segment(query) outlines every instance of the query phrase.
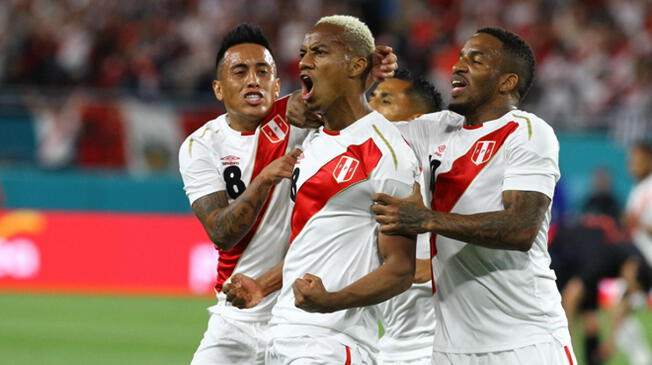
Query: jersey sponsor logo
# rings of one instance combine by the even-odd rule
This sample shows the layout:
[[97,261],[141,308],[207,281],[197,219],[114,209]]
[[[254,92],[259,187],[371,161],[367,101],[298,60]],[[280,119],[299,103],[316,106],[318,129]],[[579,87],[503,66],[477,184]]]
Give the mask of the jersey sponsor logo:
[[338,183],[342,183],[351,180],[359,164],[358,160],[352,157],[344,155],[346,156],[341,156],[333,172],[333,176]]
[[277,143],[283,141],[287,135],[289,131],[289,126],[283,120],[280,116],[276,116],[270,121],[262,127],[262,131],[264,135],[268,138],[271,143]]
[[476,142],[474,151],[472,155],[471,160],[475,165],[479,165],[484,163],[488,161],[492,157],[495,145],[495,141],[479,141]]
[[228,156],[221,157],[220,160],[223,166],[239,165],[240,161],[240,157],[233,155],[226,155]]

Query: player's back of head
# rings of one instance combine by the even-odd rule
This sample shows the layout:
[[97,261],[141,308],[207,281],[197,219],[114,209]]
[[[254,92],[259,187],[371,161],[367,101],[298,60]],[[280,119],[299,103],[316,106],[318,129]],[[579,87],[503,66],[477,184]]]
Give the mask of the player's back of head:
[[519,79],[516,90],[518,93],[519,101],[523,100],[527,94],[534,80],[536,63],[533,52],[529,44],[516,34],[500,28],[489,27],[480,29],[475,33],[484,33],[493,36],[502,42],[502,50],[505,56],[504,59],[505,61],[501,67],[503,72],[516,73]]

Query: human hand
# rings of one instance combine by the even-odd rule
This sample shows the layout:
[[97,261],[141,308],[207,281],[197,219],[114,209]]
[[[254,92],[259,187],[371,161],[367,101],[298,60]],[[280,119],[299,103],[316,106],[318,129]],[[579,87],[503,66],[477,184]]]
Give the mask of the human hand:
[[330,297],[332,293],[326,291],[321,279],[314,275],[306,273],[303,278],[297,279],[292,286],[295,298],[295,306],[309,312],[329,313],[333,311],[330,304]]
[[283,156],[273,161],[262,170],[259,175],[263,182],[271,184],[277,184],[284,178],[291,179],[294,166],[296,163],[298,158],[302,153],[301,149],[296,148]]
[[286,113],[286,120],[293,125],[300,128],[318,128],[323,125],[323,120],[321,115],[308,110],[304,100],[300,96],[300,91],[296,91],[289,97]]
[[433,211],[424,206],[420,190],[420,185],[415,182],[411,196],[401,199],[382,193],[377,193],[372,196],[374,203],[372,210],[376,215],[375,219],[380,224],[379,228],[380,232],[387,234],[402,235],[415,235],[427,231],[425,224]]
[[391,47],[380,45],[376,47],[372,60],[372,68],[367,81],[367,86],[370,87],[373,83],[382,81],[385,79],[393,77],[396,70],[398,69],[397,58]]
[[225,284],[222,290],[227,297],[227,301],[231,303],[238,308],[242,309],[247,308],[252,308],[262,301],[263,297],[264,297],[261,286],[253,279],[243,274],[236,274],[231,277],[230,283]]

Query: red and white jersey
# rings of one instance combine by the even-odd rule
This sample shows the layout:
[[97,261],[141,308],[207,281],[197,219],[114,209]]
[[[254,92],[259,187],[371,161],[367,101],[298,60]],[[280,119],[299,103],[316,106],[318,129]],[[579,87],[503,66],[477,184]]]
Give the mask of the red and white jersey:
[[[384,335],[380,338],[378,360],[393,362],[410,360],[431,357],[436,320],[432,299],[433,295],[430,282],[414,284],[406,291],[378,305],[381,312],[380,319],[385,330]],[[426,259],[430,257],[429,247],[430,245],[429,234],[422,234],[417,236],[417,259]]]
[[[186,138],[180,149],[179,156],[181,173],[184,183],[184,188],[191,204],[203,196],[220,191],[226,191],[230,203],[240,195],[265,166],[300,145],[308,132],[302,129],[291,126],[285,119],[288,97],[276,101],[267,117],[253,133],[243,133],[230,128],[226,114],[210,121]],[[289,197],[290,181],[285,179],[272,189],[261,211],[249,233],[233,248],[227,251],[219,249],[216,290],[218,294],[218,304],[213,310],[235,319],[250,320],[268,320],[276,295],[270,295],[254,308],[243,310],[231,306],[221,292],[222,286],[233,274],[241,273],[251,277],[258,277],[282,260],[289,243],[289,215],[291,211],[291,203]]]
[[[550,219],[550,207],[531,248],[528,252],[485,248],[438,235],[433,235],[431,250],[438,257],[433,263],[435,306],[438,321],[435,336],[434,347],[440,352],[473,353],[501,351],[549,341],[552,336],[565,341],[569,338],[566,319],[555,282],[555,273],[549,268],[550,259],[547,249],[547,235]],[[554,187],[560,175],[558,164],[559,144],[552,128],[537,116],[516,109],[495,120],[473,127],[466,127],[459,123],[449,123],[451,112],[427,114],[401,128],[425,164],[426,176],[434,176],[432,206],[435,211],[470,214],[503,210],[502,193],[507,190],[534,191],[543,193],[552,200]]]
[[360,344],[375,348],[377,344],[377,311],[375,306],[354,308],[326,314],[306,312],[296,307],[292,286],[296,279],[301,278],[307,273],[320,277],[327,291],[337,291],[351,284],[381,266],[377,240],[377,225],[371,210],[373,193],[381,192],[401,197],[409,196],[418,172],[418,164],[415,155],[394,125],[377,112],[372,112],[338,133],[322,129],[306,138],[303,149],[304,154],[295,167],[292,193],[295,204],[292,216],[291,244],[285,259],[281,293],[272,313],[271,334],[273,338],[321,334],[340,335],[343,343]]
[[626,213],[635,217],[638,223],[632,233],[632,239],[634,243],[644,256],[648,263],[652,264],[652,235],[646,229],[646,227],[652,227],[652,175],[649,175],[633,188],[628,197],[626,208]]

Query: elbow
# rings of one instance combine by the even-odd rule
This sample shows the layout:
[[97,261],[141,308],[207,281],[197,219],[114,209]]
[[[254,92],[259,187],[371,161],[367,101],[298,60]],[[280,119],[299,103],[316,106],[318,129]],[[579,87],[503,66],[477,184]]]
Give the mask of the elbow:
[[519,235],[515,235],[514,239],[510,246],[514,249],[520,251],[525,252],[529,251],[532,247],[538,233],[538,229],[529,229],[524,231]]
[[209,232],[209,237],[212,242],[216,248],[222,250],[226,251],[232,249],[237,243],[238,242],[233,242],[217,232]]

